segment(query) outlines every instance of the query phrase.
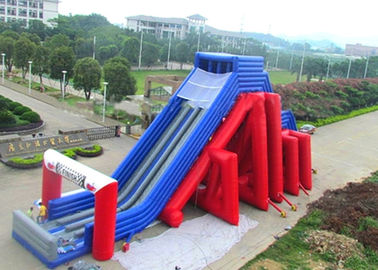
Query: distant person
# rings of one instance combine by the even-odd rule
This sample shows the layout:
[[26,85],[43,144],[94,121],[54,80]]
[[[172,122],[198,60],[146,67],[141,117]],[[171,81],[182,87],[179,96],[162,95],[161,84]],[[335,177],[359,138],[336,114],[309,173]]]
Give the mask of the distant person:
[[37,218],[37,222],[40,224],[44,223],[45,219],[46,221],[47,215],[47,210],[46,206],[43,205],[41,201],[39,204],[40,208],[39,209],[39,214]]
[[32,206],[28,209],[27,213],[28,217],[29,217],[33,220],[34,220],[33,211],[33,206]]

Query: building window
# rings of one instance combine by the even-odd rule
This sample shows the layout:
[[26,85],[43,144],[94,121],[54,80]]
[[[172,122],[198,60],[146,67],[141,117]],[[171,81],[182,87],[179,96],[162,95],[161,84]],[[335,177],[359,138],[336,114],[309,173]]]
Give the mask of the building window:
[[33,1],[29,1],[29,7],[34,8],[38,8],[38,3]]
[[11,15],[16,16],[16,8],[12,8],[8,7],[7,12],[8,15]]
[[1,16],[0,17],[0,21],[5,22],[5,17]]
[[0,7],[0,14],[5,14],[5,7]]
[[16,6],[17,4],[17,0],[7,0],[7,4],[9,5],[13,5]]
[[38,17],[37,12],[36,10],[29,10],[29,17],[36,18]]
[[39,18],[42,19],[43,19],[43,12],[39,12]]
[[39,4],[39,8],[42,9],[43,9],[43,2],[40,2]]
[[25,9],[19,9],[18,14],[19,16],[26,17],[27,15],[27,10]]
[[0,0],[0,4],[5,4],[5,0]]
[[25,0],[20,0],[19,2],[19,6],[26,7],[27,7],[27,1]]

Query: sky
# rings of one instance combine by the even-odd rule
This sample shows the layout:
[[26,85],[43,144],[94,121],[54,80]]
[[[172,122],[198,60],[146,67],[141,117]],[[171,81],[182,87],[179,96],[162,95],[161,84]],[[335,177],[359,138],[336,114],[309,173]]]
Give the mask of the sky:
[[114,24],[122,24],[126,26],[128,16],[144,15],[160,17],[168,17],[185,18],[194,14],[199,14],[207,18],[207,25],[223,30],[250,32],[268,33],[288,39],[293,38],[318,40],[327,39],[342,47],[347,43],[358,43],[371,46],[378,46],[378,23],[377,16],[378,0],[360,0],[356,1],[338,0],[263,0],[259,1],[253,0],[233,0],[229,1],[197,0],[184,1],[176,0],[108,0],[104,1],[78,0],[60,0],[59,13],[63,15],[75,15],[79,14],[86,15],[93,13],[101,14]]

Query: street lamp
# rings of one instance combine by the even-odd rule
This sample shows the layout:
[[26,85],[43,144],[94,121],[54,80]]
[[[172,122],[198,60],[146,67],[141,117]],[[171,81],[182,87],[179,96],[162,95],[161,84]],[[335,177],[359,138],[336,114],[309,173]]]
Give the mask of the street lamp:
[[299,82],[303,81],[302,80],[303,67],[304,63],[305,51],[305,43],[303,46],[303,51],[301,64],[299,78]]
[[140,70],[141,66],[142,51],[143,47],[143,29],[141,29],[141,37],[140,46],[139,55],[138,70]]
[[4,84],[4,76],[5,66],[4,68],[5,60],[5,56],[6,54],[5,53],[1,53],[2,57],[2,84]]
[[347,74],[346,78],[349,79],[351,67],[352,60],[353,59],[349,58],[349,63],[348,67]]
[[105,116],[106,100],[106,94],[108,82],[103,82],[104,86],[103,102],[103,109],[102,122],[105,122]]
[[32,78],[31,73],[32,61],[28,61],[29,65],[29,86],[28,91],[30,96],[31,94],[31,80]]
[[62,95],[62,99],[64,102],[65,90],[65,80],[67,71],[65,70],[62,71],[63,75],[63,80]]

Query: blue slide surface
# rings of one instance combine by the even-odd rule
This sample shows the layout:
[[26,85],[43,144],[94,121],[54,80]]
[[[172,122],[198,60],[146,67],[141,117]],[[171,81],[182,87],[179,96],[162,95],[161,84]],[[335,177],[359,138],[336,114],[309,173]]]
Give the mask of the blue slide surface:
[[[187,173],[221,122],[231,109],[240,93],[257,91],[272,92],[271,84],[269,80],[268,73],[263,70],[264,61],[262,57],[242,56],[214,53],[196,53],[194,68],[170,100],[168,104],[142,136],[111,176],[118,181],[119,195],[125,190],[129,190],[126,195],[119,200],[119,208],[126,203],[135,200],[123,209],[119,209],[116,220],[116,240],[124,239],[128,241],[137,233],[142,231],[156,219]],[[94,206],[94,196],[86,191],[60,198],[49,202],[49,221],[51,226],[46,225],[47,231],[58,237],[64,230],[66,225],[57,226],[54,220],[58,220],[80,212],[90,211]],[[90,252],[92,242],[93,222],[91,218],[86,217],[81,220],[83,224],[83,233],[78,236],[76,240],[78,244],[76,249],[64,254],[60,254],[53,260],[47,260],[28,244],[27,240],[14,234],[14,237],[51,268],[80,256],[85,253]],[[282,124],[284,128],[296,129],[294,115],[289,111],[282,111]]]

